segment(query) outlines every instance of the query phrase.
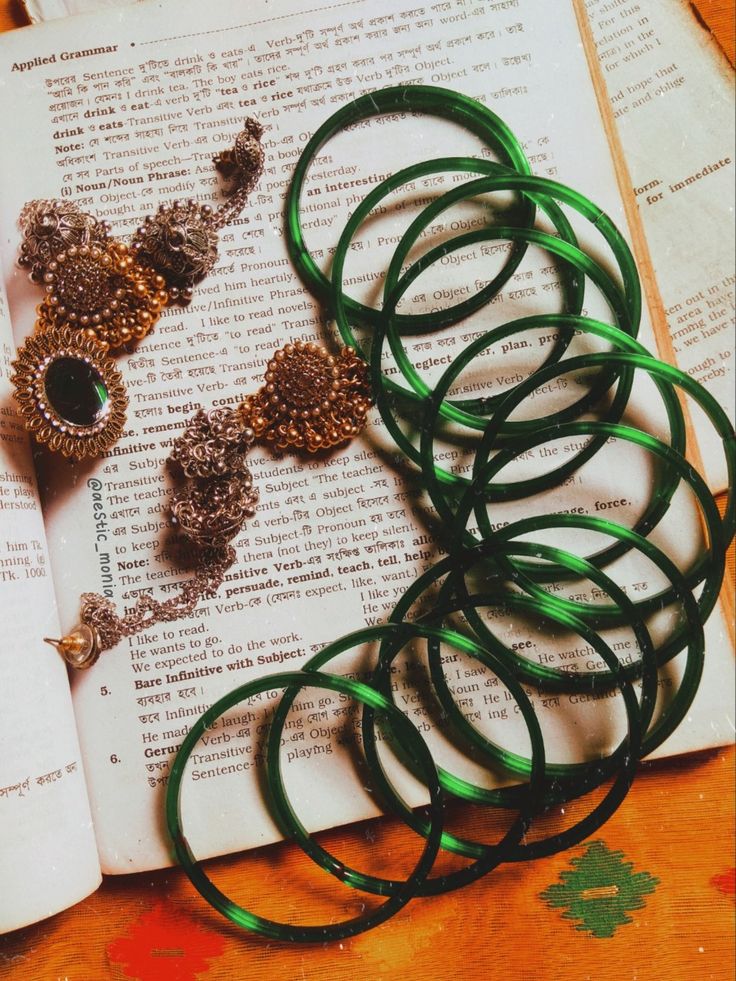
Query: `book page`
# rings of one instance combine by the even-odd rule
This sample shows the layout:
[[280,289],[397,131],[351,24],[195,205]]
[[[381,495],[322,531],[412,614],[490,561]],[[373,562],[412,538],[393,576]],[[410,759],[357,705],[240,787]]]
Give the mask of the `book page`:
[[[646,5],[613,4],[600,0],[585,0],[596,47],[666,314],[671,343],[661,353],[706,386],[734,420],[736,381],[734,365],[734,270],[736,263],[734,152],[735,128],[733,70],[714,39],[698,22],[690,4],[684,0],[675,3],[659,0]],[[694,422],[711,488],[723,491],[729,483],[724,461],[711,430],[696,418]]]
[[[680,0],[674,5],[663,0],[650,4],[645,15],[638,5],[612,5],[601,0],[584,0],[604,76],[607,92],[641,216],[669,326],[669,339],[660,336],[661,353],[706,386],[734,419],[735,384],[733,359],[734,279],[736,241],[732,217],[734,213],[734,111],[733,72],[717,43],[698,22],[688,0]],[[120,0],[24,0],[31,20],[40,21],[127,3]],[[696,429],[709,483],[715,491],[726,490],[727,475],[723,458],[709,425],[696,417]],[[673,248],[672,243],[687,236],[688,248]]]
[[61,911],[93,892],[101,879],[66,670],[57,653],[42,641],[43,636],[58,637],[59,626],[40,506],[27,435],[15,411],[9,379],[14,348],[4,293],[0,288],[0,620],[4,641],[0,647],[0,933],[11,931]]
[[[184,196],[216,200],[211,154],[228,147],[247,113],[265,124],[266,172],[242,217],[221,235],[219,267],[197,288],[188,309],[171,308],[133,354],[119,358],[131,400],[126,436],[103,459],[83,467],[51,465],[43,475],[46,526],[63,623],[76,621],[80,592],[94,590],[128,606],[143,589],[169,596],[187,576],[173,559],[165,505],[173,486],[164,465],[170,444],[197,407],[233,404],[258,388],[270,354],[292,339],[327,339],[332,328],[291,267],[282,232],[284,194],[304,142],[339,105],[374,88],[420,82],[460,89],[501,113],[523,142],[535,173],[565,181],[593,199],[625,230],[624,212],[572,7],[525,0],[417,5],[358,1],[301,12],[296,3],[263,4],[246,17],[224,2],[188,2],[122,11],[113,21],[92,15],[17,32],[0,47],[10,97],[23,97],[23,119],[13,117],[1,160],[10,190],[2,240],[17,243],[16,215],[27,198],[62,195],[112,221],[114,233],[127,237],[161,201]],[[258,511],[235,542],[238,558],[219,594],[190,617],[127,639],[73,684],[103,870],[123,873],[172,861],[161,823],[169,763],[192,721],[217,698],[250,678],[299,667],[320,646],[368,623],[382,623],[415,576],[442,557],[441,533],[428,501],[374,412],[364,435],[349,446],[313,460],[256,447],[248,459],[261,498]],[[310,173],[302,208],[307,242],[324,269],[350,211],[373,184],[408,163],[453,154],[493,158],[477,139],[448,122],[399,113],[354,127],[322,148]],[[195,797],[186,804],[188,838],[202,856],[267,843],[279,835],[263,803],[257,774],[272,698],[264,698],[235,710],[208,736],[192,760]],[[283,750],[289,784],[304,823],[316,829],[376,814],[372,793],[350,780],[354,767],[343,743],[353,718],[339,701],[310,690],[298,699]],[[560,269],[546,252],[534,249],[492,306],[451,331],[405,340],[419,369],[432,385],[458,350],[493,324],[561,307]],[[535,508],[614,514],[628,525],[651,492],[652,460],[621,444],[588,471],[592,485],[576,476]],[[456,181],[429,174],[368,222],[350,253],[345,284],[363,302],[380,303],[380,281],[399,238],[419,208]],[[734,659],[723,619],[711,619],[707,678],[686,726],[678,732],[678,749],[713,746],[731,737],[729,688]],[[536,699],[551,759],[576,759],[580,733],[603,727],[592,753],[620,741],[622,720],[612,698],[601,704],[573,696]],[[410,309],[424,311],[458,300],[489,280],[507,256],[509,243],[492,241],[453,257],[419,281]],[[476,679],[477,666],[456,664],[453,689],[466,712],[523,753],[526,736],[497,679]],[[466,394],[505,389],[542,360],[554,335],[543,332],[531,339],[494,347],[458,389]],[[686,568],[699,537],[697,512],[680,491],[659,533],[663,546]],[[7,279],[18,341],[31,327],[38,292],[18,272]],[[528,640],[529,655],[542,663],[596,662],[586,645],[560,634],[557,654]],[[487,223],[486,202],[470,202],[451,211],[443,228],[453,234]],[[406,672],[395,680],[398,701],[427,732],[429,712],[415,701],[413,678]],[[645,381],[633,401],[650,431],[662,433],[663,414]],[[659,589],[655,576],[632,560],[620,574],[640,596]],[[468,474],[472,461],[450,434],[438,457],[456,474]],[[540,416],[569,397],[576,379],[534,398]],[[611,264],[607,248],[573,215],[576,232],[602,263]],[[362,650],[335,663],[335,670],[366,670],[376,652]],[[521,470],[574,450],[554,446],[524,454]],[[502,524],[528,512],[525,501],[499,506],[492,519]],[[589,288],[585,310],[610,320],[605,300]],[[506,639],[523,625],[488,615]],[[407,800],[421,802],[422,787],[402,776]],[[663,696],[681,669],[680,658],[662,681]],[[488,779],[482,767],[469,760],[469,778]],[[508,208],[508,198],[498,194],[489,206]],[[651,330],[644,322],[641,338],[653,349]],[[31,148],[31,133],[35,167],[22,168]],[[438,752],[455,759],[439,737]]]
[[[34,23],[62,18],[66,16],[89,12],[95,10],[128,5],[136,0],[96,0],[22,0],[23,6],[31,22]],[[137,2],[144,2],[144,0],[137,0]]]

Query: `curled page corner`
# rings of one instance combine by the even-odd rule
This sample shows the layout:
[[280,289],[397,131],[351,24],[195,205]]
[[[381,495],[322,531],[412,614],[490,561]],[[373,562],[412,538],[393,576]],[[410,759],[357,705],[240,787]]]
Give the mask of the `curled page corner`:
[[21,0],[22,5],[32,23],[38,23],[61,18],[71,15],[88,12],[111,7],[128,6],[137,3],[145,2],[145,0]]

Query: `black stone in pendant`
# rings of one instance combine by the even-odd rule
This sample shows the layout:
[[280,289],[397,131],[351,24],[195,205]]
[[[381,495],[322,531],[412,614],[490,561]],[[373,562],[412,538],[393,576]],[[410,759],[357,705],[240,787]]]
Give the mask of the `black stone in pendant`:
[[109,397],[108,390],[99,372],[87,361],[71,356],[63,356],[51,361],[46,370],[44,380],[44,389],[49,406],[63,423],[81,427],[89,427],[99,421],[105,412]]

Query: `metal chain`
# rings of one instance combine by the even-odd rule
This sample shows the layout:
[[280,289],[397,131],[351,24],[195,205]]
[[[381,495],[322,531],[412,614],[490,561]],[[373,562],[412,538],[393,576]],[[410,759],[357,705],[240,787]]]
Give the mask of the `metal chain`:
[[243,209],[253,188],[256,184],[260,176],[260,172],[248,176],[244,183],[240,184],[235,192],[212,213],[211,222],[214,228],[219,229],[232,222],[240,213]]
[[83,593],[81,599],[82,605],[81,620],[98,632],[101,650],[111,649],[123,638],[152,627],[156,623],[175,620],[189,615],[203,598],[212,598],[220,587],[227,571],[235,561],[236,555],[235,549],[229,546],[203,551],[198,561],[198,570],[194,576],[184,583],[179,593],[162,602],[146,592],[139,596],[134,606],[121,616],[112,601],[96,593]]
[[245,128],[238,134],[233,148],[217,155],[214,159],[215,166],[226,178],[238,181],[236,186],[226,201],[213,211],[210,220],[212,227],[218,230],[235,219],[243,209],[251,192],[261,177],[264,166],[264,152],[261,142],[263,131],[261,124],[249,117],[245,122]]

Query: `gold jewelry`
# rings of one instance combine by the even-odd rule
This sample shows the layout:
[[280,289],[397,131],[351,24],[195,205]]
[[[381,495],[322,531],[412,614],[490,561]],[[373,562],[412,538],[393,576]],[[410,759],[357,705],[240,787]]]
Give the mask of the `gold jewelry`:
[[21,211],[18,223],[24,234],[19,250],[18,265],[30,269],[29,277],[33,282],[42,283],[44,273],[48,265],[60,253],[74,246],[78,247],[104,244],[108,238],[110,227],[106,222],[99,221],[93,216],[80,211],[75,202],[43,199],[28,202]]
[[260,436],[275,443],[278,449],[298,449],[312,453],[350,441],[363,428],[371,402],[368,366],[348,347],[336,358],[320,345],[298,341],[276,352],[269,363],[261,390],[237,406],[198,411],[188,422],[183,433],[175,439],[168,463],[184,477],[183,486],[175,492],[171,507],[171,525],[198,550],[196,573],[177,594],[160,602],[147,593],[140,594],[133,608],[120,616],[110,600],[92,592],[82,595],[81,622],[67,637],[50,641],[73,667],[82,669],[94,665],[101,651],[115,646],[123,637],[133,635],[161,621],[170,621],[190,614],[202,597],[214,596],[237,555],[230,543],[241,530],[246,519],[254,515],[258,496],[244,459],[254,440]]
[[128,402],[121,376],[112,359],[105,354],[95,339],[74,328],[65,327],[50,329],[30,336],[18,353],[11,378],[22,420],[37,442],[76,460],[97,456],[111,447],[123,433]]
[[[263,170],[262,127],[254,120],[248,118],[232,149],[214,157],[215,166],[232,185],[226,202],[215,209],[192,200],[163,205],[138,228],[130,245],[110,237],[108,224],[82,212],[71,202],[45,199],[29,202],[23,209],[19,220],[23,235],[18,263],[29,269],[31,281],[44,284],[46,296],[38,308],[35,331],[17,351],[12,381],[25,425],[37,441],[74,459],[95,456],[109,448],[123,431],[127,401],[121,379],[103,355],[110,350],[127,350],[150,333],[166,304],[190,302],[193,285],[210,271],[217,260],[218,230],[238,216]],[[53,344],[62,344],[64,354]]]
[[366,363],[358,357],[353,347],[345,347],[337,358],[320,345],[297,341],[277,351],[268,365],[263,385],[256,394],[243,400],[241,410],[258,438],[262,437],[274,443],[277,449],[303,448],[312,453],[349,441],[363,428],[368,410],[372,404]]
[[105,351],[118,349],[140,340],[151,330],[169,299],[163,276],[135,261],[128,246],[121,242],[113,240],[98,246],[72,246],[49,263],[43,275],[47,296],[38,308],[37,331],[45,331],[52,327],[68,325],[82,330]]
[[60,639],[44,638],[45,642],[53,645],[70,665],[79,669],[86,669],[92,666],[99,658],[101,651],[101,645],[99,635],[95,629],[84,623],[79,623],[70,634]]

